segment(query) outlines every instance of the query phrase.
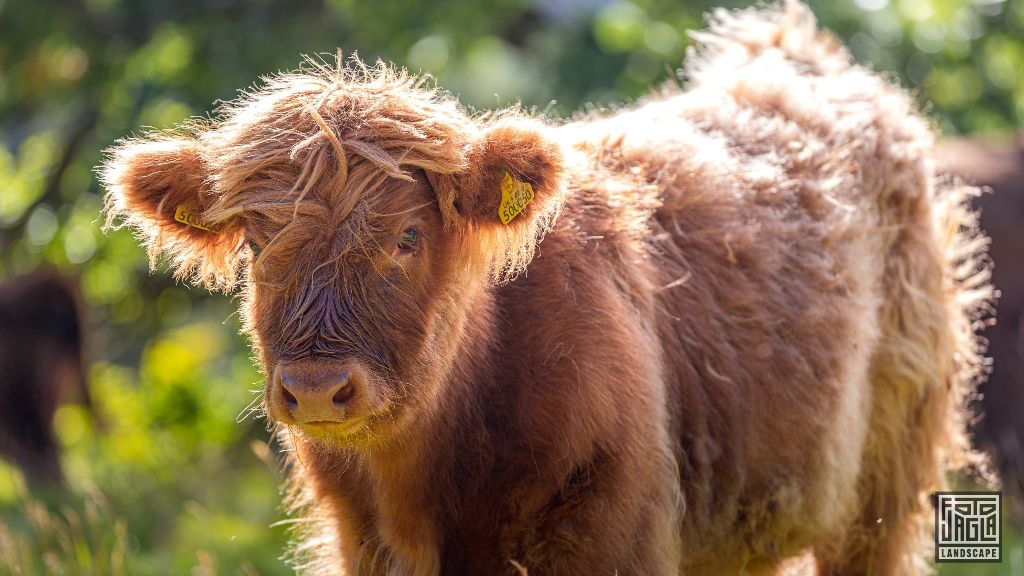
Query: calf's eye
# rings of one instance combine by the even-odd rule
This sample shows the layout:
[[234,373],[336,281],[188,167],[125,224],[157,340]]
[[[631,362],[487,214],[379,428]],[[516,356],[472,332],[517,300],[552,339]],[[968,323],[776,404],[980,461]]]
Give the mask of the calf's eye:
[[398,243],[398,249],[399,253],[407,254],[415,252],[418,248],[418,244],[420,236],[419,230],[415,228],[410,228],[401,233]]

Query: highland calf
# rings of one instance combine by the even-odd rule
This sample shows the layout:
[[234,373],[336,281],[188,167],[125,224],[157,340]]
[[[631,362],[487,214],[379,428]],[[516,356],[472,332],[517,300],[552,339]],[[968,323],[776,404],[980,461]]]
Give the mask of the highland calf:
[[976,460],[965,439],[962,403],[978,372],[979,352],[972,321],[988,295],[979,239],[961,189],[938,182],[931,162],[933,132],[903,91],[852,63],[846,51],[797,3],[760,11],[718,13],[688,63],[689,87],[664,89],[623,112],[592,114],[558,127],[514,109],[473,118],[451,98],[385,66],[313,69],[280,76],[180,133],[124,141],[112,150],[104,169],[109,217],[138,229],[153,256],[169,253],[179,274],[224,290],[242,285],[244,318],[267,378],[263,405],[290,448],[294,503],[310,516],[296,552],[307,570],[352,574],[705,574],[770,573],[798,554],[824,574],[909,574],[921,569],[930,527],[929,492],[944,487],[944,473]]

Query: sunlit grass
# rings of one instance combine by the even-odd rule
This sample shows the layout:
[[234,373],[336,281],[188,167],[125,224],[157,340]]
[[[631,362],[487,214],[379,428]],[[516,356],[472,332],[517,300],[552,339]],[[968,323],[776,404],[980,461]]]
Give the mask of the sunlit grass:
[[67,489],[59,491],[30,490],[20,472],[0,461],[0,575],[41,576],[55,574],[78,576],[196,574],[289,574],[293,571],[280,559],[286,549],[287,527],[274,524],[286,518],[281,510],[280,477],[264,423],[251,418],[238,422],[235,417],[251,402],[258,375],[223,324],[190,320],[194,315],[215,317],[222,311],[167,309],[178,318],[177,325],[147,342],[136,366],[99,361],[88,370],[95,413],[75,404],[60,407],[53,422],[61,447]]
[[[291,524],[278,511],[277,480],[267,467],[268,447],[261,440],[253,440],[236,465],[226,466],[203,462],[181,471],[184,475],[173,489],[142,483],[117,493],[105,494],[95,487],[66,494],[31,494],[20,472],[0,461],[0,575],[45,576],[57,574],[72,576],[102,576],[188,574],[203,576],[218,574],[260,575],[291,574],[292,570],[279,557],[283,553],[286,527]],[[1004,518],[1002,564],[944,564],[937,566],[939,576],[1000,576],[1024,573],[1024,534]],[[204,478],[193,477],[203,469]]]
[[30,495],[20,474],[9,467],[0,472],[0,489],[5,499],[0,511],[0,574],[37,575],[62,574],[71,576],[84,575],[102,575],[119,576],[126,574],[125,567],[128,550],[128,536],[126,523],[114,515],[106,498],[95,492],[84,495],[80,498],[62,497],[46,502]]

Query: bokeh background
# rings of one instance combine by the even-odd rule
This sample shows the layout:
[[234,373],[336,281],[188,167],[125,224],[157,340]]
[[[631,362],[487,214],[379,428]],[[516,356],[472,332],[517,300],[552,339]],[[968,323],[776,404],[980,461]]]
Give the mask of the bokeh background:
[[[714,6],[737,7],[748,2],[688,0],[482,0],[448,2],[327,0],[0,0],[0,281],[41,268],[56,269],[78,281],[86,326],[86,370],[93,406],[64,403],[53,418],[67,484],[64,491],[35,490],[15,467],[0,460],[0,574],[291,574],[282,558],[289,527],[280,506],[280,475],[264,422],[246,415],[261,381],[239,328],[234,299],[174,282],[164,268],[151,275],[144,254],[128,231],[101,232],[102,191],[94,174],[104,149],[120,137],[210,114],[217,100],[228,100],[266,74],[298,67],[302,54],[355,54],[430,73],[467,105],[481,111],[520,101],[555,117],[637,98],[654,85],[675,78],[689,42],[685,30],[702,28],[703,14]],[[823,24],[839,33],[859,62],[890,74],[911,89],[946,136],[979,138],[1004,151],[1024,121],[1024,0],[858,0],[810,2]],[[1024,574],[1021,530],[1006,520],[1003,565],[946,565],[941,574]]]

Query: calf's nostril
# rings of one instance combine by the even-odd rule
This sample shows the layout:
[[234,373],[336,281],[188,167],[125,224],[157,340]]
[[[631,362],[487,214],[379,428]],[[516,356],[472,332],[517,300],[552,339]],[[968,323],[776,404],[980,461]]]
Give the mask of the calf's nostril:
[[353,396],[355,391],[354,387],[350,382],[346,382],[341,388],[337,390],[332,398],[332,401],[335,407],[339,408],[344,407],[345,404],[349,402]]
[[282,395],[285,402],[289,409],[294,410],[298,408],[298,402],[294,395],[286,388],[282,386]]

